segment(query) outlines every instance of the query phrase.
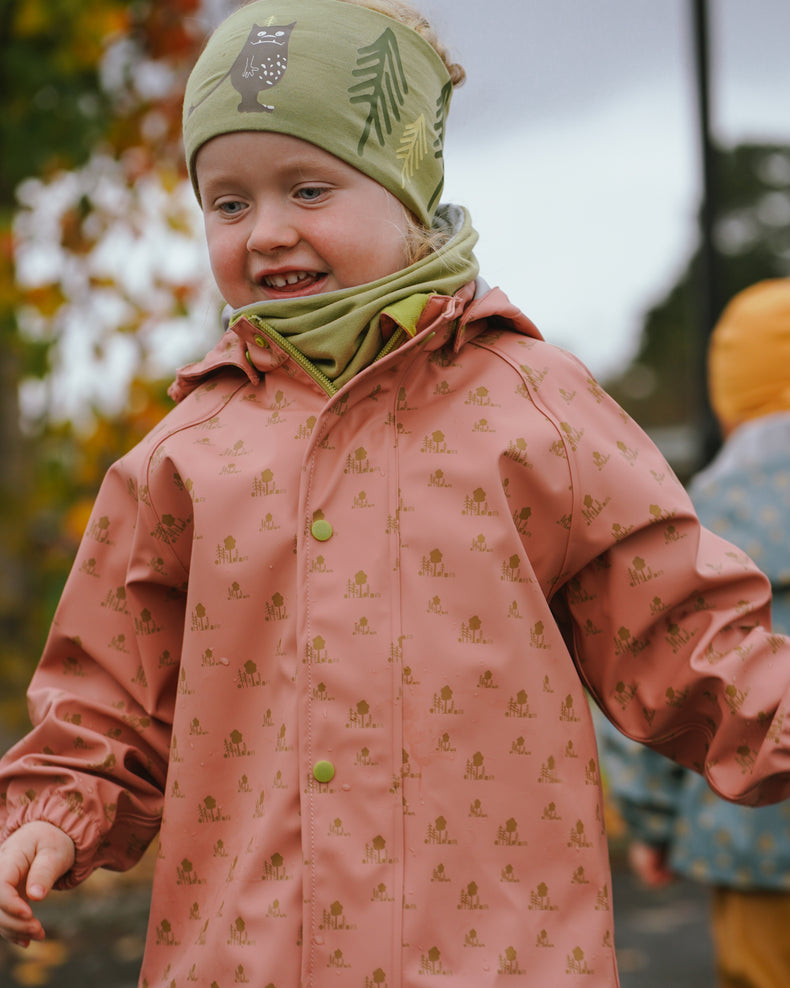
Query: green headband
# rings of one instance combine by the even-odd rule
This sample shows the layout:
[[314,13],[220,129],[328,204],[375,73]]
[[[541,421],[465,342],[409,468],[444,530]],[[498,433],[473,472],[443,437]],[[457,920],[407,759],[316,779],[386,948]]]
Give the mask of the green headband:
[[232,13],[215,31],[191,73],[185,92],[183,123],[186,158],[193,185],[197,191],[194,162],[198,148],[213,137],[236,131],[267,131],[298,137],[321,147],[383,185],[427,226],[431,221],[444,184],[443,141],[453,84],[437,51],[415,31],[388,16],[342,0],[258,0]]

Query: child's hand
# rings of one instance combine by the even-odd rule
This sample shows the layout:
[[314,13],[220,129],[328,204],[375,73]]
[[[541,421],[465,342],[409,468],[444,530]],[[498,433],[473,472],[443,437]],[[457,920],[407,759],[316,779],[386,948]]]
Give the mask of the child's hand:
[[638,841],[634,841],[628,847],[628,859],[631,869],[642,882],[649,887],[658,888],[672,883],[676,878],[667,863],[667,849]]
[[71,838],[54,825],[44,822],[31,822],[20,827],[0,847],[0,936],[26,948],[32,940],[42,940],[45,934],[40,922],[34,916],[29,901],[37,902],[44,899],[56,881],[72,867],[75,857],[75,848]]

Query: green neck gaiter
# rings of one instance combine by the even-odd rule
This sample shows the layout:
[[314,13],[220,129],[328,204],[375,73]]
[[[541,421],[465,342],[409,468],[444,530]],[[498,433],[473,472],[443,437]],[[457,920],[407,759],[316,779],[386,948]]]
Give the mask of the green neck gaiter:
[[234,311],[230,325],[245,316],[295,349],[326,379],[337,389],[374,361],[391,342],[384,337],[380,323],[381,312],[408,299],[413,299],[413,305],[402,304],[397,311],[407,316],[396,319],[407,333],[413,334],[417,320],[430,294],[451,295],[477,276],[479,269],[473,250],[478,238],[467,211],[461,207],[441,206],[437,214],[437,223],[452,223],[458,230],[447,244],[421,261],[375,282],[321,295],[259,303]]

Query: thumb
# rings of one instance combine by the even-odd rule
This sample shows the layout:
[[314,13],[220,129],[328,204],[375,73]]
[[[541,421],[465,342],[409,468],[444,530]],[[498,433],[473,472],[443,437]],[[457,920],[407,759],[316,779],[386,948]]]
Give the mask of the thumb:
[[62,841],[53,846],[43,842],[38,845],[35,856],[31,864],[26,883],[26,892],[30,899],[39,901],[45,898],[51,890],[56,881],[70,868],[74,860],[74,845],[67,836],[66,841]]

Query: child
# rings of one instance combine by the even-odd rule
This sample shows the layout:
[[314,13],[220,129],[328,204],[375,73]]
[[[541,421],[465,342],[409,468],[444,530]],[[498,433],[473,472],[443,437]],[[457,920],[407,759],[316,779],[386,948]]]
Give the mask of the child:
[[[441,206],[443,133],[454,79],[419,20],[390,0],[258,0],[236,11],[214,34],[187,84],[183,132],[190,172],[202,205],[214,275],[230,308],[229,329],[214,352],[180,374],[173,393],[180,403],[148,438],[110,470],[101,491],[29,695],[35,728],[1,764],[5,843],[0,854],[0,929],[17,942],[44,936],[27,902],[76,884],[98,867],[129,868],[158,833],[159,847],[141,986],[418,985],[437,975],[476,988],[519,976],[534,985],[616,986],[608,862],[594,735],[585,688],[624,731],[706,774],[717,791],[746,803],[787,797],[790,746],[782,730],[790,675],[790,642],[769,632],[769,584],[748,558],[701,527],[686,496],[660,455],[574,358],[547,344],[524,314],[477,278],[472,221],[460,207]],[[436,237],[440,242],[414,256],[413,246]]]

